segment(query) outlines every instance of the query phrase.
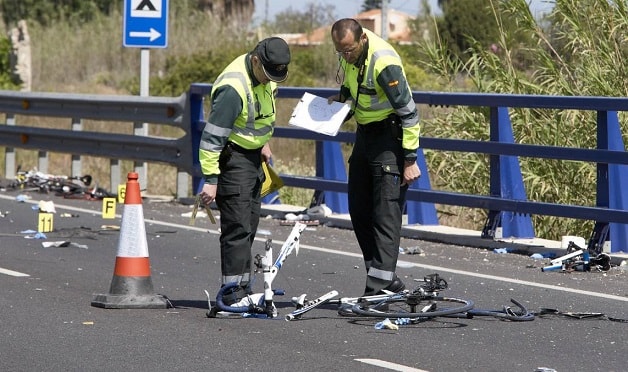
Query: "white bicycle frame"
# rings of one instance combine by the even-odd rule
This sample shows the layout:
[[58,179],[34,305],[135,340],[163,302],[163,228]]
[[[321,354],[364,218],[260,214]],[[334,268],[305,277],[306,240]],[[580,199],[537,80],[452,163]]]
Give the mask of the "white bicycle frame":
[[[277,257],[273,263],[272,245],[272,241],[268,239],[265,249],[265,255],[260,259],[262,268],[264,283],[264,299],[267,311],[268,312],[271,308],[274,309],[273,298],[274,293],[272,287],[272,283],[282,266],[284,261],[294,249],[296,255],[298,254],[299,246],[299,241],[301,233],[305,230],[306,225],[298,222],[296,222],[290,234],[284,243]],[[276,310],[273,311],[276,315]]]

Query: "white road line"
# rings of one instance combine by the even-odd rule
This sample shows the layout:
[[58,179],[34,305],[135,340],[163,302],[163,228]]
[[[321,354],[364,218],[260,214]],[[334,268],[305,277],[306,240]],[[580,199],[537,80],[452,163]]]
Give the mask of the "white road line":
[[376,359],[354,359],[357,361],[368,364],[396,371],[405,372],[427,372],[429,371],[414,368],[394,363]]
[[28,274],[19,272],[7,269],[1,268],[0,269],[0,274],[4,274],[17,277],[26,277],[31,276]]
[[[442,271],[452,273],[491,280],[547,289],[590,296],[619,301],[628,302],[628,297],[614,295],[595,292],[544,284],[497,276],[471,272],[437,266],[409,262],[400,260],[397,265],[407,267],[418,267],[430,270]],[[175,227],[183,229],[208,232],[214,234],[218,234],[218,230],[210,230],[207,228],[203,228],[181,224],[155,220],[151,220],[145,223],[157,225]],[[321,252],[361,258],[361,253],[344,252],[336,250],[300,244],[300,248]],[[66,209],[79,212],[98,214],[98,211],[56,204],[56,209]],[[15,199],[7,197],[0,195],[1,199]],[[265,241],[265,238],[256,238],[257,241]],[[208,226],[213,227],[218,225],[210,225],[208,222]],[[281,245],[284,242],[274,242]]]

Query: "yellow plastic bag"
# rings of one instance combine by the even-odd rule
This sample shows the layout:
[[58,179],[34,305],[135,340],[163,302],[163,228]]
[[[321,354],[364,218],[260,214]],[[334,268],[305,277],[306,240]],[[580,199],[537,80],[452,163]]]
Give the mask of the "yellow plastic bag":
[[267,165],[266,162],[262,162],[262,167],[265,174],[265,180],[262,185],[261,193],[261,197],[264,197],[276,191],[285,185],[282,180],[272,167]]

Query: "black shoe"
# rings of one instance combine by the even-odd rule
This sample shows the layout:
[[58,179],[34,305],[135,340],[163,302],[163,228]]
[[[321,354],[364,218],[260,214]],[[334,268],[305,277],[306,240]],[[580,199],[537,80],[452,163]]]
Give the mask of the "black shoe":
[[396,274],[392,282],[386,287],[382,290],[381,290],[376,294],[383,294],[387,293],[385,291],[396,293],[398,293],[402,291],[406,288],[405,285],[397,275]]

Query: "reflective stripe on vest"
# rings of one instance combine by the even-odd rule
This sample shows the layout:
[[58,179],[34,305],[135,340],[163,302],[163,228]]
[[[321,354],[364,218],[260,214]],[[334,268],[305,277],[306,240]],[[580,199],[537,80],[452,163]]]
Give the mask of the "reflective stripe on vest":
[[369,45],[367,62],[364,80],[361,85],[356,87],[357,80],[356,75],[358,69],[354,66],[348,70],[345,66],[345,79],[355,101],[356,89],[359,90],[359,98],[356,103],[356,109],[355,118],[360,124],[364,124],[384,119],[395,110],[383,91],[383,88],[377,84],[377,71],[381,71],[388,65],[393,65],[400,66],[403,71],[400,58],[394,49],[385,41],[370,31],[365,29],[364,31],[367,35],[369,39]]
[[219,76],[215,82],[215,86],[219,86],[222,81],[226,79],[237,79],[241,84],[244,90],[246,98],[247,106],[247,116],[246,127],[250,126],[254,127],[254,106],[251,91],[250,93],[248,82],[246,77],[244,73],[238,72],[226,72]]
[[[236,79],[240,84],[230,84],[240,95],[243,102],[246,102],[246,107],[243,107],[243,112],[235,122],[230,134],[228,138],[237,144],[246,148],[257,148],[262,146],[266,143],[268,138],[262,142],[256,144],[252,137],[269,137],[272,133],[275,121],[274,108],[272,116],[267,117],[260,120],[255,120],[255,102],[251,88],[252,84],[246,70],[246,55],[242,55],[232,62],[218,78],[215,83],[214,89],[222,85],[225,85],[229,79]],[[269,93],[272,97],[272,91],[276,85],[270,81],[268,88],[266,85],[258,85],[265,90],[270,88],[271,92]],[[261,125],[256,129],[256,122]]]
[[[392,108],[391,102],[387,99],[380,103],[377,94],[375,90],[375,85],[374,72],[375,66],[379,58],[385,56],[391,56],[400,59],[395,51],[388,49],[384,49],[382,50],[376,50],[371,57],[371,60],[368,67],[367,72],[365,79],[365,84],[368,89],[372,89],[373,93],[369,95],[371,98],[370,107],[364,107],[360,106],[363,110],[372,111],[384,110]],[[401,60],[398,61],[401,63]]]

